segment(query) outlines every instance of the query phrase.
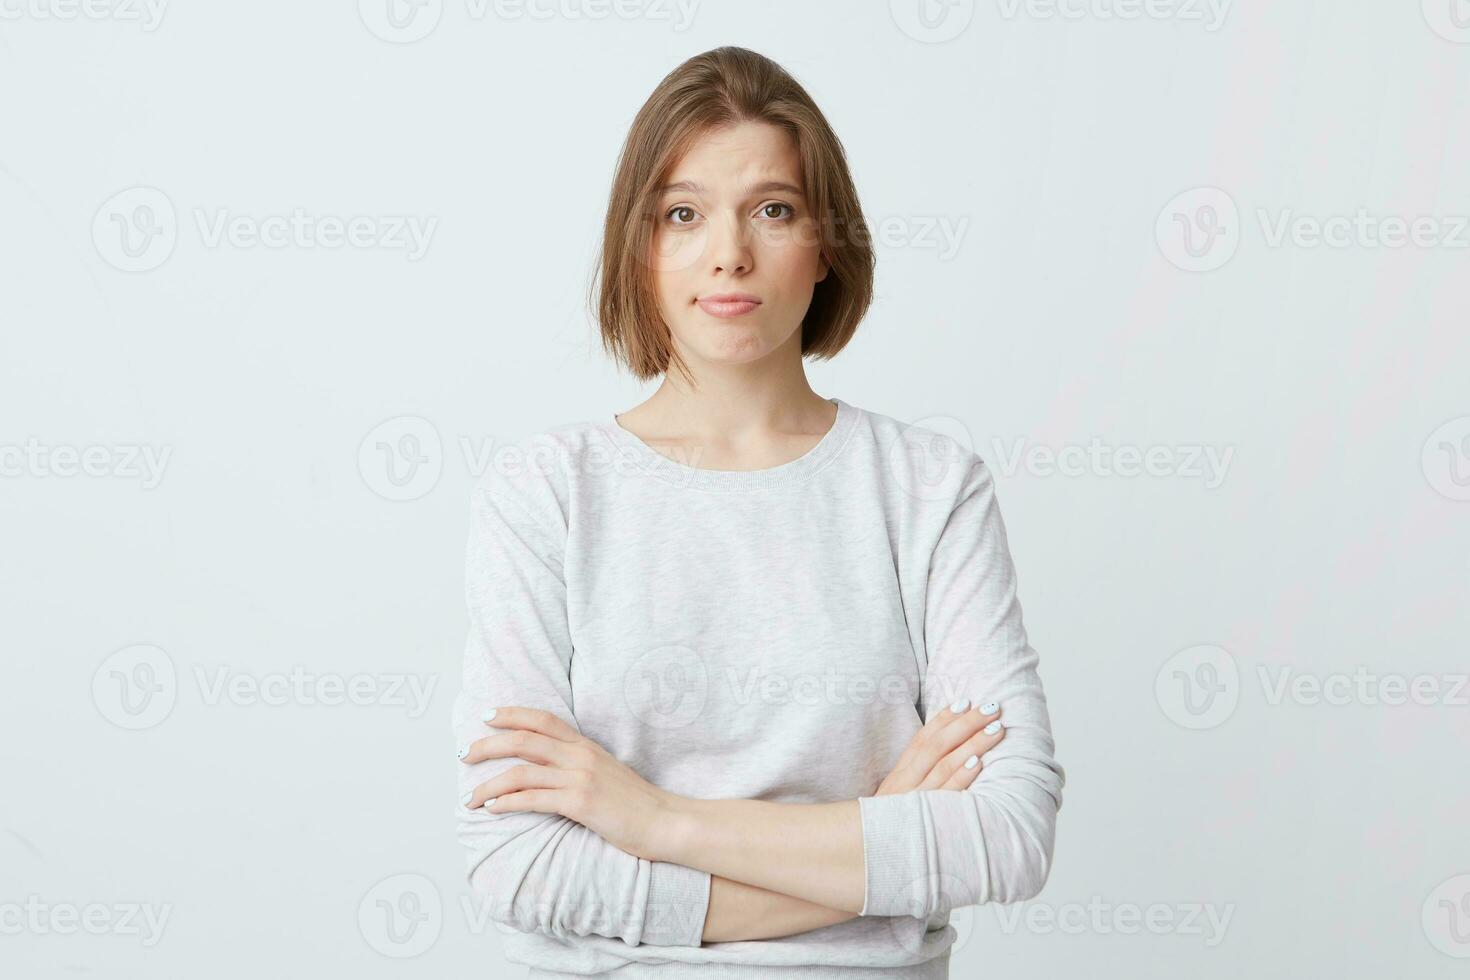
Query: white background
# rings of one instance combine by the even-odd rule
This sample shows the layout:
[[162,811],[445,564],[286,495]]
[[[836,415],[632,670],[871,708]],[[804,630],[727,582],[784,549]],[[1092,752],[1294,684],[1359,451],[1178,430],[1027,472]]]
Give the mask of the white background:
[[[629,121],[658,80],[687,56],[730,42],[773,56],[807,86],[844,142],[879,252],[877,302],[847,351],[808,370],[818,393],[964,436],[994,469],[1067,781],[1051,881],[1032,903],[957,911],[956,977],[1464,976],[1470,951],[1470,690],[1459,685],[1470,666],[1470,329],[1470,2],[1243,1],[1214,11],[1203,0],[929,3],[775,3],[487,6],[444,0],[393,27],[374,2],[129,5],[0,0],[0,602],[5,638],[0,704],[0,972],[12,977],[524,976],[501,959],[499,928],[465,916],[448,714],[465,634],[461,576],[470,484],[489,451],[529,431],[627,410],[647,394],[600,353],[585,299],[614,160]],[[263,229],[297,209],[314,222],[364,219],[362,243],[332,247],[320,233],[272,246],[209,234],[218,220]],[[418,255],[392,227],[405,216],[431,230]],[[1117,454],[1154,452],[1151,472],[1119,471]],[[336,685],[358,684],[358,703],[322,704]],[[65,917],[95,915],[96,936]]]

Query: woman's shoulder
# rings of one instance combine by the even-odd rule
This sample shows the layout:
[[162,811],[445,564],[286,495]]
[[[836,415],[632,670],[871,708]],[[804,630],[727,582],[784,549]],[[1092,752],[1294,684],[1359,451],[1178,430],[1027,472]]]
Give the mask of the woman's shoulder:
[[591,421],[571,421],[499,436],[481,457],[481,469],[475,487],[477,493],[487,493],[502,501],[508,500],[549,520],[563,525],[570,508],[570,496],[582,482],[577,477],[596,464],[596,459],[607,445],[598,423]]
[[950,508],[970,494],[993,484],[993,478],[985,460],[975,448],[976,438],[973,425],[957,415],[937,413],[908,420],[868,409],[860,409],[870,436],[871,449],[881,461],[885,478],[893,493],[916,507]]

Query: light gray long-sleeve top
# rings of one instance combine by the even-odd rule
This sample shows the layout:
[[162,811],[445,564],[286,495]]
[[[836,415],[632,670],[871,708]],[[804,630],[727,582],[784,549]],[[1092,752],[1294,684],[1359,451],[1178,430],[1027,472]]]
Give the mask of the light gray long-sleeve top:
[[[456,809],[473,899],[501,931],[506,958],[532,967],[531,977],[567,977],[615,971],[617,976],[945,978],[956,931],[948,923],[950,908],[1033,898],[1048,877],[1063,782],[1037,662],[1023,626],[1016,579],[991,473],[981,458],[953,438],[833,399],[837,421],[813,449],[789,463],[755,471],[712,470],[668,459],[614,420],[566,424],[522,437],[497,454],[474,490],[466,569],[470,630],[452,723],[459,745],[494,732],[480,718],[491,706],[524,705],[552,711],[656,785],[684,796],[806,803],[859,800],[865,863],[865,902],[860,918],[769,941],[701,942],[712,875],[696,868],[635,857],[559,814]],[[973,705],[997,700],[1007,732],[969,788],[872,796],[922,723],[946,705],[967,697]],[[458,796],[525,759],[507,758],[460,766]]]

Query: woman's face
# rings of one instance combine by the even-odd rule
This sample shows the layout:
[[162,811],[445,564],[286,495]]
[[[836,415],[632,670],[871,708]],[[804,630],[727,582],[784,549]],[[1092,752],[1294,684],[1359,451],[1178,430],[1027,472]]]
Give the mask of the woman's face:
[[[689,362],[742,363],[760,359],[794,338],[808,309],[815,284],[825,278],[829,269],[821,254],[818,228],[803,192],[799,157],[793,139],[782,129],[765,122],[746,122],[705,133],[675,166],[658,197],[654,211],[653,274],[661,310],[682,356]],[[736,297],[737,301],[723,303],[719,297]]]

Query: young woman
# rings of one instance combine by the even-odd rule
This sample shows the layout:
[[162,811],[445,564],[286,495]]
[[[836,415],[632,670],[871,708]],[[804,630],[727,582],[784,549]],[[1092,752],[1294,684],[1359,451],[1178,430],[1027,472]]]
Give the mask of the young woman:
[[467,569],[471,629],[454,717],[460,763],[459,837],[469,852],[469,883],[493,920],[508,926],[505,953],[537,977],[946,978],[954,907],[1032,898],[1047,880],[1065,772],[1055,761],[1046,701],[1017,600],[1016,579],[990,473],[980,458],[951,439],[812,391],[802,357],[831,357],[845,346],[871,301],[873,254],[840,143],[806,92],[774,62],[746,49],[725,47],[689,59],[660,83],[635,120],[619,162],[605,227],[598,315],[607,349],[641,379],[664,376],[654,395],[626,413],[534,433],[498,459],[475,490]]

